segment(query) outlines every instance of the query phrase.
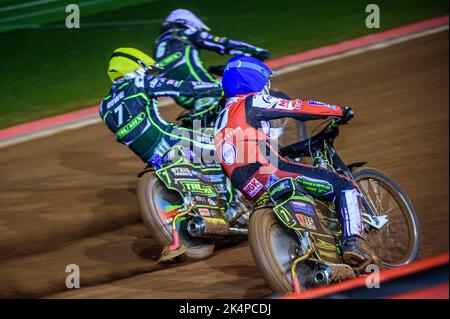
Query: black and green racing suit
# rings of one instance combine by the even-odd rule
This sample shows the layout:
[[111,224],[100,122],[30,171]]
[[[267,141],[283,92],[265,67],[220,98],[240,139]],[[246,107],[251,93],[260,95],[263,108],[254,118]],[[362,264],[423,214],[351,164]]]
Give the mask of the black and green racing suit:
[[[165,68],[160,75],[173,79],[179,80],[198,81],[219,84],[219,81],[204,68],[199,56],[199,50],[204,49],[216,52],[222,55],[226,54],[235,55],[244,55],[253,56],[262,60],[267,59],[269,55],[268,51],[243,42],[212,35],[205,31],[196,30],[188,28],[175,27],[177,28],[171,28],[163,29],[160,36],[155,41],[155,47],[153,56],[158,63],[160,67]],[[211,97],[205,98],[179,96],[175,97],[175,101],[184,108],[190,110],[198,117],[212,110],[216,109],[219,99]]]
[[105,124],[115,135],[118,141],[126,145],[145,162],[154,165],[161,163],[163,154],[170,148],[176,144],[180,145],[184,148],[215,149],[212,137],[201,132],[179,127],[164,120],[160,115],[158,108],[158,97],[164,96],[194,98],[201,98],[207,96],[218,97],[222,96],[222,89],[218,84],[210,83],[172,80],[151,75],[146,75],[118,83],[113,85],[109,93],[101,103],[99,113]]

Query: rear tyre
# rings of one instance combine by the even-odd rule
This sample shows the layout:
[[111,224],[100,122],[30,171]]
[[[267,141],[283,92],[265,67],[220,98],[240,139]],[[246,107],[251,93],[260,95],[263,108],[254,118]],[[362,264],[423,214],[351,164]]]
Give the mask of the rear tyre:
[[[278,224],[270,208],[264,208],[255,211],[250,217],[249,226],[249,242],[252,254],[256,264],[267,284],[275,293],[284,294],[293,292],[293,287],[292,278],[290,274],[291,264],[298,255],[300,248],[297,240]],[[297,272],[299,276],[300,285],[302,290],[306,289],[305,284],[305,279],[310,277],[310,267],[300,263],[297,267]]]
[[382,260],[385,267],[389,268],[401,266],[411,263],[416,257],[419,251],[420,235],[419,222],[413,206],[409,199],[399,185],[389,177],[377,170],[370,168],[364,168],[354,172],[353,175],[360,189],[365,195],[371,207],[377,215],[387,214],[390,222],[379,230],[373,230],[368,233],[368,243],[374,250],[378,257]]
[[[141,217],[146,227],[158,243],[163,247],[173,242],[171,220],[166,217],[166,214],[178,206],[182,207],[183,201],[178,193],[167,189],[162,181],[152,172],[147,172],[138,180],[137,193],[138,203],[140,211]],[[203,243],[200,239],[192,237],[184,231],[180,231],[180,238],[188,247],[186,253],[181,256],[181,259],[194,260],[199,260],[207,258],[213,253],[215,246],[213,243]]]

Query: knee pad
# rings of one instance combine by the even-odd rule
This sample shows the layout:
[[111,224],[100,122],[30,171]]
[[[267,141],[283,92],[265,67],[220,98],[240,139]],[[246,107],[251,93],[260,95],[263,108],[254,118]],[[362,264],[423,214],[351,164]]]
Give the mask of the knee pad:
[[268,190],[270,197],[274,203],[280,203],[288,199],[293,196],[298,195],[306,194],[306,192],[300,184],[293,178],[287,177],[288,178],[283,178],[277,181],[270,186]]

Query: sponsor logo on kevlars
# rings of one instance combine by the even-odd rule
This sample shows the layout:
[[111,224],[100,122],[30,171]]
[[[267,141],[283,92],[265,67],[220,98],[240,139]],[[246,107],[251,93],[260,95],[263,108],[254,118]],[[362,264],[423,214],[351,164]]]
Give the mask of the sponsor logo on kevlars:
[[236,154],[236,149],[233,143],[229,142],[228,142],[224,144],[222,148],[222,159],[225,164],[229,165],[233,165],[236,161],[237,153]]
[[291,201],[290,203],[292,207],[295,211],[304,213],[310,215],[315,215],[314,211],[312,206],[307,204],[303,202],[295,201]]
[[265,190],[269,190],[267,189],[275,182],[279,180],[279,179],[276,175],[272,174],[273,175],[270,175],[267,182],[265,183],[264,188]]
[[338,110],[339,108],[338,106],[334,105],[327,104],[325,103],[312,100],[309,100],[308,103],[312,105],[321,106],[328,108],[332,110]]
[[302,226],[309,229],[316,230],[316,227],[313,219],[309,217],[300,214],[296,214],[297,219]]
[[250,197],[254,197],[263,187],[263,183],[262,185],[256,178],[252,178],[249,183],[248,183],[243,187],[243,191],[249,195]]

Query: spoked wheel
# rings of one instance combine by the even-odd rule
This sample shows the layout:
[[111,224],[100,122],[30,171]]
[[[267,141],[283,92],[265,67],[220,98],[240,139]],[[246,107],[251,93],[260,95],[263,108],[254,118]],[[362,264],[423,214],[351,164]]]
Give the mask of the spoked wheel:
[[[154,173],[146,173],[139,179],[137,192],[138,196],[138,202],[142,219],[146,227],[162,247],[173,242],[172,233],[171,219],[168,215],[175,210],[183,206],[183,201],[177,192],[167,189],[162,181]],[[183,257],[190,260],[200,260],[208,257],[213,253],[215,246],[213,243],[207,243],[197,238],[192,237],[185,231],[180,231],[180,239],[189,247]],[[183,221],[181,229],[183,229],[186,223]]]
[[368,234],[368,240],[369,244],[382,261],[386,268],[395,267],[405,265],[410,263],[416,258],[419,249],[420,235],[418,219],[410,201],[399,185],[386,175],[377,170],[369,168],[357,170],[353,175],[360,189],[364,194],[370,206],[377,216],[387,215],[389,221],[384,227],[379,230],[371,230]]
[[[293,292],[293,285],[292,278],[290,274],[291,264],[299,254],[300,249],[298,241],[279,225],[276,220],[271,209],[265,208],[256,211],[251,215],[249,223],[249,242],[252,254],[257,266],[266,282],[274,292],[282,294]],[[300,285],[302,290],[308,288],[306,280],[312,276],[312,268],[304,264],[298,264],[297,271]]]

